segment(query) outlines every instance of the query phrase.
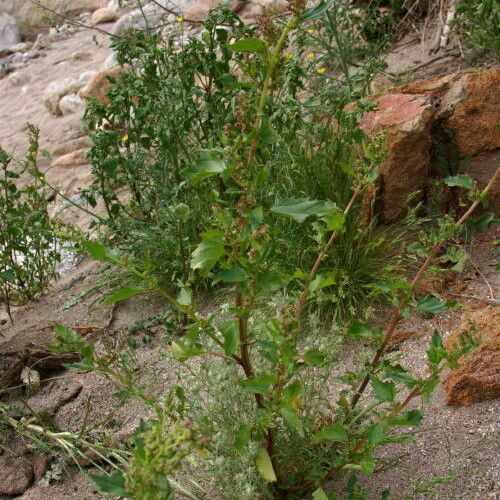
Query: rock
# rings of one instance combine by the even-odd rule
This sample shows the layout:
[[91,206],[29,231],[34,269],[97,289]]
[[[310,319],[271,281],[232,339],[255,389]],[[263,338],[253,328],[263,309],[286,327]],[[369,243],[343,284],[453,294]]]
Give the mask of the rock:
[[498,92],[500,85],[500,71],[495,70],[456,73],[443,77],[426,80],[407,85],[401,89],[406,93],[417,93],[439,101],[440,107],[439,118],[444,120],[442,126],[453,133],[456,146],[461,157],[472,156],[482,152],[491,151],[500,148],[500,136],[496,127],[500,110],[500,96]]
[[24,367],[20,374],[20,378],[23,384],[25,384],[31,393],[37,392],[40,387],[41,378],[38,371],[30,367]]
[[85,108],[85,104],[79,95],[75,94],[68,94],[61,98],[59,102],[59,108],[62,114],[62,115],[66,115],[74,113]]
[[409,195],[418,191],[424,193],[431,185],[430,168],[434,143],[441,142],[444,129],[451,132],[452,144],[448,146],[454,148],[462,158],[497,150],[500,146],[500,136],[496,127],[500,105],[500,97],[497,90],[500,86],[500,71],[458,72],[444,77],[426,80],[399,87],[387,93],[372,97],[378,108],[362,116],[361,127],[368,135],[385,132],[387,155],[381,165],[378,194],[381,218],[387,222],[403,217],[405,202]]
[[66,78],[64,79],[50,83],[45,90],[43,95],[44,103],[49,112],[54,115],[59,116],[62,114],[59,105],[61,98],[68,94],[75,94],[79,89],[77,80],[70,78]]
[[258,1],[249,1],[245,2],[243,7],[239,14],[240,17],[246,22],[255,23],[258,19],[261,16],[264,10],[273,15],[283,14],[289,11],[288,4],[285,0],[260,0]]
[[55,382],[48,384],[37,394],[28,399],[28,405],[34,412],[38,413],[42,412],[53,415],[65,404],[77,397],[82,388],[82,384],[78,381],[67,378],[64,378],[53,381]]
[[500,396],[500,330],[498,326],[500,322],[500,310],[491,305],[470,314],[463,320],[458,333],[451,336],[446,345],[448,349],[455,347],[463,333],[472,330],[474,335],[478,336],[481,344],[473,351],[461,359],[459,368],[451,370],[444,382],[444,386],[446,393],[446,401],[447,405],[467,406],[478,401],[493,399]]
[[64,155],[52,162],[51,167],[59,167],[68,168],[81,165],[89,164],[90,161],[87,157],[87,149],[85,148],[80,149]]
[[13,17],[6,13],[0,13],[0,51],[8,51],[21,42],[21,39],[18,27],[16,21]]
[[28,42],[21,42],[15,45],[10,48],[10,52],[15,53],[24,52],[28,50],[31,46],[32,45]]
[[100,102],[107,103],[108,99],[107,95],[111,86],[108,77],[116,76],[121,70],[121,68],[113,68],[113,69],[101,71],[94,75],[88,83],[80,90],[79,95],[83,98],[91,98],[96,99]]
[[62,156],[75,151],[83,148],[88,149],[91,145],[91,141],[88,136],[84,136],[69,140],[57,146],[50,151],[51,155],[57,157]]
[[87,71],[82,73],[79,77],[77,81],[78,86],[81,88],[85,86],[97,73],[97,71]]
[[[221,3],[220,0],[200,0],[185,10],[184,16],[187,21],[204,21],[207,17],[209,10],[215,7]],[[225,4],[235,13],[240,11],[245,5],[244,1],[235,0],[231,0]]]
[[93,12],[91,19],[91,24],[94,25],[114,21],[118,18],[118,14],[116,10],[106,7],[102,7]]
[[428,178],[429,153],[432,145],[431,128],[435,111],[434,107],[428,103],[427,99],[417,95],[397,93],[391,93],[376,98],[377,110],[366,113],[362,118],[360,126],[369,136],[381,132],[385,134],[386,157],[380,166],[380,208],[382,219],[391,221],[400,218],[404,213],[405,202],[411,193],[425,188]]
[[28,459],[24,457],[14,457],[7,455],[0,456],[0,495],[5,495],[10,496],[23,494],[30,486],[33,481],[33,471],[32,466]]
[[85,51],[82,50],[74,52],[71,56],[71,59],[76,61],[80,61],[87,60],[91,59],[92,55],[89,51]]
[[[166,11],[162,6],[161,0],[154,3],[150,3],[143,6],[142,10],[138,8],[131,11],[118,20],[113,29],[113,34],[117,36],[123,36],[131,33],[135,31],[141,31],[147,28],[154,29],[159,27],[163,24],[165,20],[173,20],[175,16]],[[169,2],[162,1],[167,7]]]
[[36,482],[43,478],[49,469],[51,463],[53,459],[53,457],[49,455],[45,454],[39,454],[34,457],[32,465],[34,477],[34,481]]
[[101,70],[107,70],[119,67],[119,63],[118,62],[116,53],[112,53],[104,62],[101,67]]

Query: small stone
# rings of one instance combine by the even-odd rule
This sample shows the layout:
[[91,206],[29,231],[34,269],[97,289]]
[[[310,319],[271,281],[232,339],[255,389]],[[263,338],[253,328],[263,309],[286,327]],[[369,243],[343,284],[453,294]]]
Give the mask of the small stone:
[[31,463],[24,457],[13,457],[6,455],[0,457],[0,495],[5,495],[10,496],[23,494],[30,486],[33,481],[33,471]]
[[116,53],[112,53],[104,62],[101,67],[102,70],[107,70],[115,68],[119,66]]
[[96,71],[86,71],[81,74],[77,81],[78,85],[80,88],[86,85],[97,73]]
[[24,367],[21,373],[20,378],[23,384],[25,384],[30,392],[31,393],[37,392],[40,387],[41,379],[40,375],[38,371],[30,367]]
[[10,52],[15,53],[28,51],[27,50],[30,48],[31,44],[27,42],[21,42],[15,45],[10,48]]
[[85,108],[85,103],[79,95],[75,94],[69,94],[61,98],[59,102],[59,108],[63,116],[74,113]]
[[85,148],[80,149],[64,155],[60,157],[53,162],[51,166],[54,167],[59,167],[68,168],[81,165],[89,164],[90,161],[87,157],[87,149]]
[[91,24],[94,25],[114,21],[118,18],[118,14],[116,10],[105,7],[100,8],[93,12],[91,19]]
[[37,394],[28,399],[28,405],[35,413],[47,413],[52,415],[65,404],[74,399],[80,392],[82,388],[82,384],[75,380],[67,378],[61,378],[46,386]]
[[103,103],[107,103],[108,99],[107,95],[111,86],[108,77],[117,75],[121,70],[121,68],[114,68],[109,70],[105,70],[98,73],[80,90],[79,95],[83,98],[93,98]]
[[71,56],[71,59],[76,61],[77,60],[87,60],[91,59],[92,55],[90,52],[81,50],[82,51],[78,51],[74,52]]
[[68,94],[74,94],[79,89],[77,80],[70,78],[66,78],[62,80],[53,82],[48,85],[44,92],[44,103],[49,112],[54,115],[59,116],[63,113],[62,112],[59,107],[59,103],[61,98]]

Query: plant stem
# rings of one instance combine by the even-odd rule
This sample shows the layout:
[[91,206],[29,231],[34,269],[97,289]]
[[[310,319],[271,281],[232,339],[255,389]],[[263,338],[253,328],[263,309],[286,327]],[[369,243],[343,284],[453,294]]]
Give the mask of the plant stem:
[[[375,354],[369,366],[369,370],[359,387],[357,391],[353,396],[351,400],[351,408],[354,408],[364,392],[371,378],[371,371],[376,365],[383,355],[394,334],[396,327],[401,319],[401,306],[397,306],[393,312],[391,320],[387,328],[382,342]],[[494,185],[498,176],[500,175],[500,167],[497,169],[487,185],[482,192],[480,197],[472,203],[468,209],[459,219],[455,224],[461,226],[476,209]],[[432,248],[427,258],[422,264],[415,275],[411,283],[411,288],[413,288],[430,265],[433,259],[445,244],[446,240],[442,240]]]

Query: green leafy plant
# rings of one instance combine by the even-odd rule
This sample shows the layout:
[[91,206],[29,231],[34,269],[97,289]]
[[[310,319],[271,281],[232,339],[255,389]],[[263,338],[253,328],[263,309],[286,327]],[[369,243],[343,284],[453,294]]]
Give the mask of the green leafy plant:
[[[11,304],[25,302],[40,293],[49,282],[56,277],[56,264],[59,259],[58,247],[54,234],[54,225],[48,214],[47,203],[43,193],[41,178],[43,177],[37,165],[39,131],[35,127],[29,126],[30,139],[29,152],[18,168],[10,155],[0,147],[0,299],[5,302],[9,316]],[[25,176],[24,187],[21,183],[21,176]]]

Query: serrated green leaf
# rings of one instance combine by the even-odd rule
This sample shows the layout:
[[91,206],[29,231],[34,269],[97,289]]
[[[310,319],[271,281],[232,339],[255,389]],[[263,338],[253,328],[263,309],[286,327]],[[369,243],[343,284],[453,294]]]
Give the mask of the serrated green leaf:
[[473,180],[470,176],[462,174],[458,174],[453,176],[450,176],[444,179],[445,184],[451,187],[459,187],[464,189],[469,190],[473,189],[474,184]]
[[328,496],[325,493],[321,487],[317,489],[312,493],[312,500],[329,500]]
[[224,350],[226,355],[229,356],[237,353],[239,349],[240,341],[237,326],[235,321],[228,321],[221,326],[220,330],[224,338]]
[[334,423],[326,427],[317,433],[316,434],[313,439],[318,442],[328,441],[339,442],[346,442],[348,438],[347,430],[342,424],[338,423]]
[[276,482],[277,480],[276,474],[273,467],[271,459],[268,452],[265,448],[260,448],[257,454],[256,459],[256,466],[258,471],[262,477],[266,482]]
[[198,269],[206,274],[208,272],[213,268],[220,258],[226,254],[226,252],[224,244],[223,233],[216,231],[212,231],[203,233],[202,240],[198,245],[192,254],[191,267],[194,270]]
[[281,406],[285,408],[297,408],[297,402],[301,389],[301,384],[300,380],[296,380],[286,386],[283,390],[281,401]]
[[320,350],[316,348],[312,348],[305,352],[302,358],[304,362],[311,366],[320,366],[325,363],[326,357]]
[[237,266],[232,268],[221,271],[220,277],[223,282],[242,282],[246,280],[247,276],[245,270]]
[[177,297],[177,302],[181,305],[185,306],[189,306],[192,302],[192,290],[189,288],[182,287]]
[[101,476],[92,474],[88,474],[88,477],[94,482],[98,489],[102,492],[111,494],[117,496],[124,497],[128,496],[125,487],[125,480],[122,472],[117,471],[112,474],[108,475],[103,475]]
[[242,387],[249,392],[255,394],[260,394],[265,392],[276,380],[276,375],[265,374],[259,376],[251,377],[247,379],[241,380],[239,382]]
[[373,339],[373,332],[371,327],[367,324],[358,320],[351,321],[351,323],[346,333],[347,337],[358,339]]
[[371,377],[371,383],[374,395],[376,399],[382,402],[388,402],[393,401],[396,395],[396,387],[394,383],[390,381],[386,381],[384,382],[379,379],[375,377]]
[[315,200],[311,200],[308,198],[300,198],[298,199],[290,199],[284,200],[279,204],[272,207],[271,211],[275,212],[275,213],[287,216],[300,223],[304,222],[310,215],[316,214],[319,208],[323,207],[323,202]]
[[262,224],[263,220],[263,210],[261,206],[257,206],[250,212],[249,217],[252,229],[256,229]]
[[443,345],[441,337],[438,331],[435,330],[431,339],[430,347],[427,351],[427,355],[429,362],[435,364],[439,364],[446,356],[446,351]]
[[250,424],[244,423],[239,426],[236,432],[235,437],[235,448],[239,453],[243,452],[250,439],[252,427]]
[[280,411],[285,422],[290,429],[296,432],[299,436],[303,436],[304,434],[303,424],[301,420],[296,411],[291,409],[284,408]]
[[104,302],[107,304],[115,304],[123,301],[134,296],[144,293],[146,290],[141,287],[136,287],[128,286],[120,289],[107,296]]
[[373,424],[369,426],[367,433],[368,442],[373,445],[378,445],[382,443],[387,439],[386,430],[387,426],[383,423],[376,423],[378,424]]
[[255,53],[260,55],[267,59],[268,55],[268,48],[266,44],[263,40],[255,38],[246,38],[238,41],[228,46],[229,49],[235,52],[246,52]]
[[423,418],[423,414],[421,410],[415,409],[417,410],[412,410],[405,412],[399,416],[393,417],[389,420],[391,425],[414,426],[419,426]]
[[424,312],[431,314],[436,315],[448,309],[450,309],[456,306],[457,302],[453,300],[448,300],[444,301],[437,297],[432,295],[428,295],[418,300],[417,305],[417,309]]
[[185,171],[185,174],[190,183],[194,185],[205,179],[217,174],[223,173],[226,169],[226,164],[223,160],[205,159],[199,159],[195,164]]

